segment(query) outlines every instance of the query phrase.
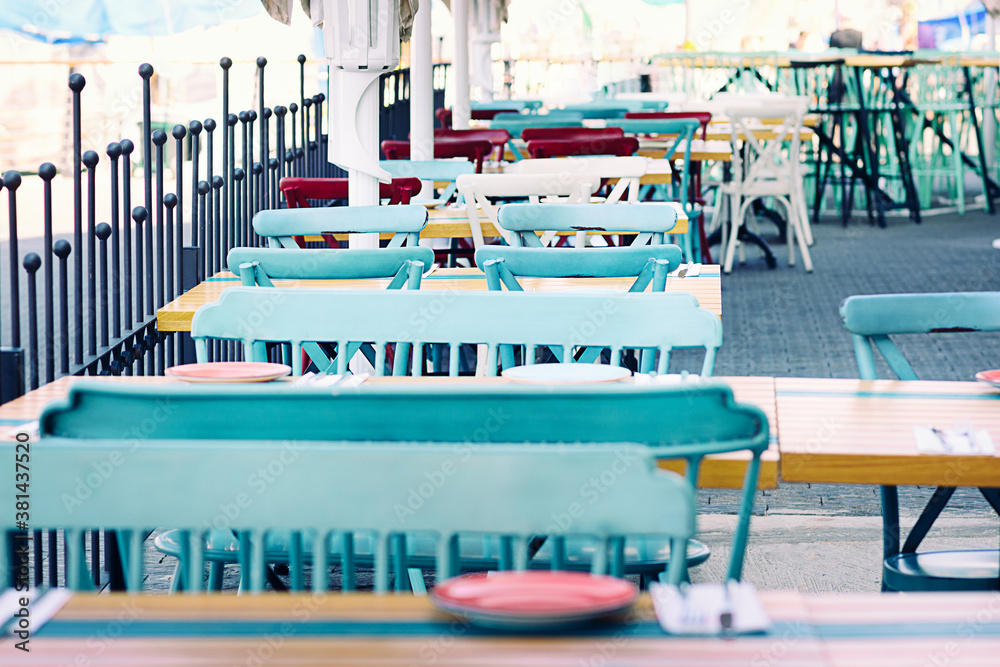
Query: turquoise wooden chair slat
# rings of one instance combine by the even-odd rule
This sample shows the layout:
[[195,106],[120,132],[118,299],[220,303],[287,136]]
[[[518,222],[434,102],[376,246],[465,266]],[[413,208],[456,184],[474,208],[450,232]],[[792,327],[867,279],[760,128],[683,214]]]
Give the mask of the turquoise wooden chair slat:
[[578,232],[600,231],[610,233],[634,233],[633,246],[648,244],[664,244],[666,235],[676,226],[677,213],[674,207],[666,203],[618,204],[603,206],[588,204],[544,204],[517,203],[502,205],[498,211],[498,225],[511,232],[511,245],[543,247],[537,232],[574,230]]
[[[304,343],[330,342],[345,350],[351,344],[371,342],[378,352],[389,342],[411,344],[410,369],[394,365],[393,374],[425,374],[425,353],[430,345],[443,344],[450,348],[449,375],[458,374],[458,348],[464,344],[484,345],[488,351],[484,373],[497,375],[499,346],[510,345],[525,349],[528,361],[534,360],[531,351],[540,346],[570,350],[577,348],[606,348],[612,351],[611,364],[622,365],[622,352],[629,349],[658,354],[655,371],[666,373],[672,348],[705,348],[702,374],[710,375],[722,340],[721,320],[714,314],[698,306],[696,298],[686,293],[639,294],[606,294],[398,291],[360,291],[333,289],[293,289],[233,287],[225,291],[219,301],[201,307],[193,316],[191,333],[200,359],[206,356],[208,339],[242,340],[248,359],[263,361],[263,342],[290,344],[293,373],[301,373],[300,351]],[[337,373],[347,372],[348,356],[337,355]],[[377,375],[383,372],[379,357],[374,370]]]
[[[319,280],[392,278],[400,276],[409,277],[411,270],[416,270],[418,275],[433,263],[434,257],[433,249],[417,246],[398,248],[370,249],[346,249],[234,248],[230,250],[227,259],[229,271],[237,275],[243,275],[243,264],[255,263],[257,271],[255,276],[279,280]],[[418,278],[412,288],[419,288],[420,282]],[[258,280],[257,285],[272,286]]]
[[517,276],[551,278],[582,277],[636,277],[636,282],[630,287],[629,292],[642,292],[652,283],[652,292],[663,292],[668,274],[681,263],[681,249],[673,245],[639,246],[596,248],[550,248],[487,246],[477,249],[475,257],[477,265],[483,268],[490,290],[499,290],[501,283],[513,291],[524,291],[517,281]]
[[253,228],[258,235],[267,238],[271,247],[298,248],[293,236],[345,233],[395,233],[388,246],[417,245],[420,231],[426,226],[428,215],[425,206],[413,204],[391,206],[360,206],[266,210],[258,212],[253,218]]
[[[117,483],[101,485],[98,503],[66,506],[60,492],[44,493],[34,526],[129,528],[180,525],[190,532],[173,532],[170,540],[187,546],[188,557],[200,552],[205,529],[212,528],[209,545],[222,547],[202,558],[240,561],[245,572],[281,555],[264,553],[264,548],[285,549],[317,563],[341,562],[346,572],[361,561],[384,567],[378,545],[387,532],[404,533],[416,540],[405,550],[423,565],[434,548],[422,531],[443,536],[447,531],[421,522],[460,506],[473,523],[447,521],[453,533],[504,533],[490,514],[482,504],[436,493],[414,509],[410,492],[428,480],[423,472],[442,470],[451,494],[459,477],[477,492],[467,498],[506,498],[496,484],[527,499],[545,496],[537,512],[512,512],[517,518],[542,517],[523,531],[522,535],[589,535],[588,522],[554,520],[581,491],[580,476],[560,490],[562,467],[547,484],[548,468],[529,459],[485,463],[479,455],[495,446],[516,450],[555,447],[559,456],[593,448],[616,453],[618,463],[602,469],[616,471],[616,487],[630,486],[631,472],[652,468],[649,457],[687,459],[687,489],[693,486],[702,456],[744,450],[751,452],[728,574],[740,577],[761,453],[768,447],[768,422],[758,408],[734,403],[731,390],[721,383],[642,387],[632,385],[556,387],[487,384],[462,386],[369,384],[349,389],[320,389],[279,384],[225,388],[198,386],[131,385],[127,387],[82,381],[72,387],[67,398],[48,407],[40,418],[41,446],[61,445],[76,458],[57,455],[43,465],[46,489],[60,489],[109,453],[127,448],[129,475],[113,475]],[[159,498],[156,503],[122,502],[109,498],[119,480],[130,487],[124,495],[131,500],[144,497],[149,478],[142,463],[150,452],[164,453],[149,468],[158,472],[170,466],[196,471],[166,491],[183,499],[182,508],[198,504],[192,521],[172,512],[173,500]],[[253,473],[279,460],[283,468],[265,488],[267,502],[240,500],[235,512],[221,513],[245,492]],[[496,553],[473,541],[462,549],[475,566],[511,567],[512,560]],[[620,515],[641,523],[648,510],[673,512],[673,506],[660,500],[632,498]],[[367,543],[359,536],[357,560],[341,538],[334,547],[314,536],[327,534],[323,529],[337,528],[348,543],[355,541],[354,531],[376,530]],[[315,459],[328,449],[353,447],[374,453],[350,472],[355,459]],[[646,543],[626,542],[625,566],[663,554],[664,546],[651,553]],[[361,518],[350,508],[373,501],[389,515],[389,525]],[[400,458],[395,452],[422,450],[414,443],[439,446],[442,460]],[[311,528],[312,538],[293,549],[295,534],[260,532]],[[480,469],[465,465],[475,459],[495,482],[486,485],[468,477]],[[622,527],[621,534],[649,535],[657,532],[608,522],[602,530]],[[301,502],[302,488],[329,495],[330,501]],[[131,558],[130,582],[141,582],[141,558]],[[675,582],[685,564],[671,557],[668,578]],[[142,446],[121,437],[134,427],[143,433]],[[190,591],[202,586],[182,569],[178,575]],[[679,553],[687,538],[671,539],[666,553]],[[393,468],[392,472],[371,482],[371,469]],[[590,565],[602,571],[609,558],[590,559]],[[301,521],[293,504],[320,523]],[[247,578],[249,588],[260,587],[263,575]],[[315,414],[340,414],[338,420],[315,420]],[[459,562],[457,550],[448,561],[451,573]],[[57,461],[70,468],[53,477]],[[519,552],[516,562],[528,565],[527,553]],[[303,480],[304,471],[315,471],[318,478]],[[99,416],[122,415],[113,422]],[[72,580],[83,586],[85,575]],[[106,502],[118,508],[105,512]]]
[[[642,446],[598,445],[566,451],[565,447],[549,445],[483,445],[456,470],[417,511],[406,511],[407,491],[426,483],[425,471],[452,470],[455,465],[455,446],[429,443],[419,446],[376,443],[350,444],[317,441],[300,447],[258,500],[247,494],[247,479],[291,455],[286,441],[231,442],[195,439],[149,442],[129,453],[128,474],[112,475],[81,506],[68,509],[60,497],[91,469],[92,463],[121,453],[122,440],[74,441],[55,438],[39,444],[32,460],[42,472],[31,480],[38,497],[32,504],[33,527],[65,529],[68,558],[67,587],[87,591],[90,581],[84,557],[83,531],[97,526],[139,534],[156,526],[180,526],[190,541],[186,565],[179,573],[187,590],[200,591],[205,527],[237,498],[247,498],[232,521],[252,591],[262,590],[266,579],[265,538],[269,531],[298,531],[325,538],[312,541],[314,572],[329,572],[328,537],[362,529],[371,531],[375,541],[375,589],[380,593],[389,589],[391,567],[406,572],[405,554],[392,556],[394,537],[430,533],[444,546],[461,533],[483,533],[518,537],[522,546],[535,534],[562,535],[569,532],[551,518],[566,510],[566,499],[578,497],[581,484],[612,468],[623,456],[634,462],[570,527],[573,534],[591,535],[603,544],[622,534],[652,534],[668,536],[678,555],[694,532],[695,508],[692,488],[682,477],[654,468],[651,452]],[[178,465],[184,469],[183,482],[165,486],[156,503],[139,501],[148,495],[149,480]],[[141,590],[141,543],[127,540],[127,561],[135,564],[125,582],[131,590]],[[440,580],[458,573],[455,559],[439,558],[438,575]],[[684,557],[671,558],[670,579],[679,583],[683,574]],[[611,572],[607,557],[593,560],[595,572],[622,575],[621,567]],[[327,577],[314,577],[313,590],[328,590]],[[489,512],[474,499],[491,498]],[[405,582],[397,573],[396,588],[405,590]],[[526,564],[525,554],[518,554],[515,565]],[[303,490],[308,490],[310,502],[303,502]]]
[[[891,337],[898,335],[967,332],[1000,332],[1000,292],[966,292],[960,293],[903,294],[851,296],[841,304],[840,313],[845,328],[851,333],[860,379],[873,380],[878,378],[878,368],[873,348],[878,351],[896,377],[901,380],[917,380],[918,376]],[[907,591],[920,590],[996,590],[1000,585],[1000,550],[916,552],[922,541],[953,493],[954,487],[938,487],[902,546],[899,523],[898,492],[896,486],[883,486],[881,495],[883,522],[883,590]],[[986,501],[1000,514],[1000,491],[996,488],[979,488]]]
[[467,160],[430,160],[424,161],[402,160],[381,160],[378,165],[387,171],[395,178],[417,177],[424,181],[447,181],[448,185],[433,201],[435,205],[441,205],[450,201],[456,192],[455,182],[459,175],[475,173],[475,165]]

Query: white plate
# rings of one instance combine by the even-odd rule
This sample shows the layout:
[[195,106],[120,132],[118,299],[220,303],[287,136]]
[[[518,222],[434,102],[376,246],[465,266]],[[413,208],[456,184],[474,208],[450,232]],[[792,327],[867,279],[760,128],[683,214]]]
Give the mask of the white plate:
[[502,375],[516,382],[533,383],[554,383],[558,384],[616,382],[632,376],[630,369],[621,367],[601,364],[583,363],[556,363],[554,364],[539,364],[519,366],[502,371]]

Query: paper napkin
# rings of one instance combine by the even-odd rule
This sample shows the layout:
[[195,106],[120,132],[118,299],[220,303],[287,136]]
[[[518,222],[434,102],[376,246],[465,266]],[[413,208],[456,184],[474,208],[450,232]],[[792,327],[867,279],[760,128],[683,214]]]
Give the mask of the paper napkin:
[[991,456],[997,453],[989,431],[985,429],[969,429],[964,431],[936,429],[932,427],[915,425],[914,434],[918,451],[922,453],[933,454]]
[[726,584],[709,583],[689,585],[680,588],[671,585],[655,584],[650,585],[650,593],[658,620],[662,628],[670,634],[694,634],[709,635],[758,633],[766,631],[770,626],[770,620],[759,599],[756,589],[750,583],[730,581]]

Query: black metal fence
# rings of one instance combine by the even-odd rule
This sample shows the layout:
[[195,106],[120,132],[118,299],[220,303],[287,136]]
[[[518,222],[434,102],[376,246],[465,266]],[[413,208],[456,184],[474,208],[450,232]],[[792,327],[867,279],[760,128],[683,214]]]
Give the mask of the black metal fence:
[[[207,277],[223,269],[230,248],[261,244],[250,223],[257,210],[282,207],[278,185],[284,176],[337,176],[345,174],[328,161],[328,134],[323,133],[325,94],[306,95],[305,56],[299,55],[300,97],[286,106],[265,107],[266,58],[256,60],[257,109],[230,109],[231,58],[222,58],[221,119],[192,120],[188,125],[175,124],[169,134],[151,124],[150,80],[155,70],[149,63],[139,66],[143,121],[138,141],[125,138],[108,145],[104,154],[82,150],[81,112],[87,83],[81,74],[72,74],[67,82],[72,95],[73,241],[53,239],[52,183],[58,169],[47,161],[31,177],[12,170],[2,175],[2,189],[6,190],[9,227],[7,285],[0,289],[0,324],[7,313],[9,333],[5,342],[0,328],[0,404],[64,375],[154,375],[175,364],[194,360],[188,336],[157,330],[156,310]],[[380,138],[406,138],[409,130],[409,70],[403,69],[384,74],[381,81]],[[18,190],[25,178],[40,178],[43,184],[42,253],[19,254],[17,207]],[[132,202],[131,179],[135,160],[142,161],[143,201]],[[443,106],[446,64],[434,65],[435,105]],[[110,221],[96,221],[97,197],[110,198]],[[98,194],[95,177],[98,169],[108,169],[111,189]],[[173,144],[172,183],[164,182],[169,142]],[[190,162],[184,160],[186,143]]]

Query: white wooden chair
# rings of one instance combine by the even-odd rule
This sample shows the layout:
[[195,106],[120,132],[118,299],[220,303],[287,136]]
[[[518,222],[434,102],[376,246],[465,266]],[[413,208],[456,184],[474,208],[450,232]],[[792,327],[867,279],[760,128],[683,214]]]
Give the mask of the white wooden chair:
[[[790,267],[795,265],[795,246],[797,241],[806,270],[811,272],[813,268],[808,246],[812,239],[803,190],[800,156],[800,136],[809,101],[805,98],[790,97],[782,99],[772,98],[765,104],[755,103],[727,106],[725,114],[731,120],[730,141],[733,153],[732,169],[733,179],[720,185],[718,202],[713,217],[713,226],[725,223],[725,214],[729,216],[728,233],[723,235],[723,270],[730,273],[737,248],[739,228],[745,224],[748,210],[755,199],[770,197],[783,203],[788,217],[787,236]],[[781,119],[781,123],[762,125],[761,118]],[[763,132],[774,135],[764,139]]]
[[587,202],[600,185],[600,179],[590,174],[577,175],[565,173],[543,174],[465,174],[458,177],[456,181],[459,193],[464,197],[475,248],[483,246],[484,242],[477,205],[487,215],[507,242],[511,241],[509,234],[498,225],[497,209],[490,201],[490,197],[526,198],[533,203],[539,203],[542,197],[554,197],[565,203]]

